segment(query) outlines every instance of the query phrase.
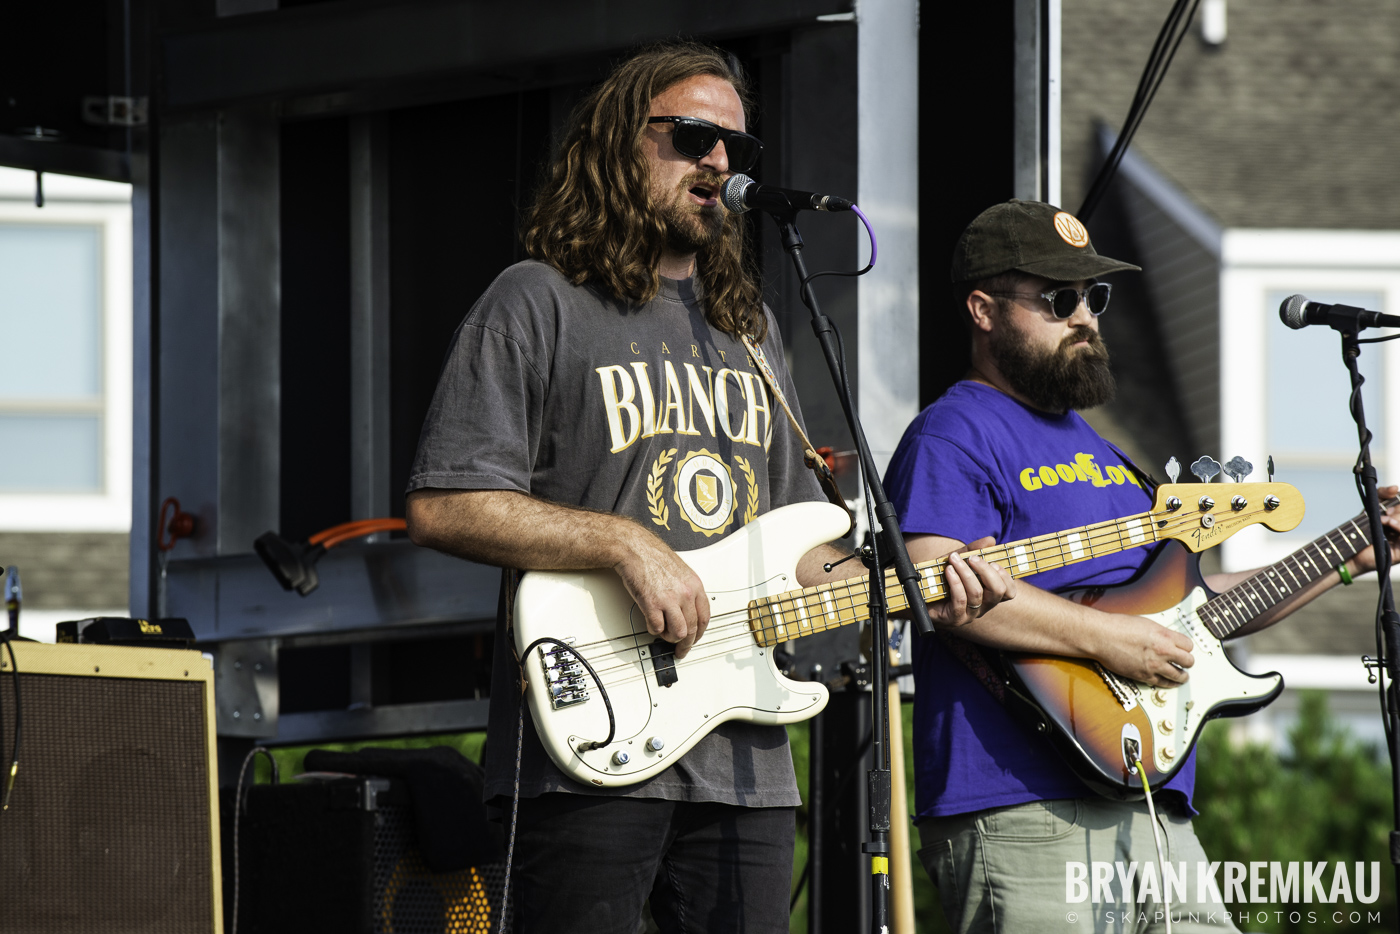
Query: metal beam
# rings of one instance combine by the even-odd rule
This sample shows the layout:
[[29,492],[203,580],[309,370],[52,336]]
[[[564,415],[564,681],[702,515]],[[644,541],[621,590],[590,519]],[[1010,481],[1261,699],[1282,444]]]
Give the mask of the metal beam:
[[280,127],[273,106],[264,104],[229,109],[220,115],[218,144],[219,258],[218,552],[224,554],[249,553],[257,536],[279,526],[280,478]]
[[758,33],[815,23],[817,16],[850,12],[852,0],[715,0],[705,3],[657,3],[652,0],[609,0],[605,2],[550,0],[510,3],[483,3],[478,0],[414,0],[370,5],[320,4],[246,17],[234,17],[164,37],[162,53],[169,108],[200,108],[253,98],[273,98],[397,82],[437,73],[467,72],[610,51],[678,35],[720,36]]
[[130,163],[127,152],[55,142],[39,142],[0,134],[0,165],[16,168],[124,182],[132,181]]
[[200,642],[351,632],[495,618],[500,570],[429,551],[399,539],[387,542],[340,546],[329,551],[317,565],[320,587],[306,597],[282,589],[258,557],[247,555],[171,560],[167,571],[167,613],[189,619]]
[[[138,370],[137,397],[144,395],[151,422],[143,440],[150,445],[145,473],[150,485],[144,514],[133,516],[133,527],[147,528],[146,568],[155,563],[154,512],[165,497],[177,497],[183,510],[197,517],[195,536],[180,541],[170,555],[176,559],[217,554],[219,449],[219,239],[218,116],[204,113],[192,119],[161,122],[148,200],[155,215],[151,263],[155,281],[149,301],[164,312],[150,318],[150,359]],[[160,598],[146,594],[146,605],[160,614]]]
[[390,401],[389,306],[390,302],[388,124],[386,115],[355,116],[350,122],[351,379],[351,519],[388,517],[390,506]]
[[1060,44],[1061,0],[1015,0],[1015,68],[1014,189],[1016,198],[1059,204],[1060,194]]
[[462,732],[486,729],[490,701],[483,699],[395,705],[340,711],[319,711],[281,715],[275,737],[267,742],[279,745],[299,745],[345,739]]
[[[858,200],[882,240],[878,270],[858,281],[859,323],[859,409],[874,460],[882,472],[909,423],[919,411],[919,144],[917,120],[907,116],[919,113],[919,5],[917,0],[887,0],[861,6],[857,46]],[[869,255],[862,241],[861,256]]]

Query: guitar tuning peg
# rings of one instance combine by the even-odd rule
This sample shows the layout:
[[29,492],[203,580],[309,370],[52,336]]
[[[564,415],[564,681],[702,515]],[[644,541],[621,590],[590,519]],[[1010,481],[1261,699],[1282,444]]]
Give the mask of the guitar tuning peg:
[[1209,483],[1221,473],[1222,468],[1220,463],[1208,455],[1204,455],[1191,464],[1191,472],[1204,483]]
[[1223,467],[1225,474],[1229,476],[1236,482],[1240,482],[1252,473],[1253,468],[1253,464],[1238,455],[1226,463]]
[[1275,470],[1274,465],[1274,461],[1271,455],[1268,455],[1266,468],[1268,481],[1272,483]]
[[1165,465],[1165,470],[1171,483],[1176,483],[1180,474],[1180,463],[1176,457],[1172,455]]

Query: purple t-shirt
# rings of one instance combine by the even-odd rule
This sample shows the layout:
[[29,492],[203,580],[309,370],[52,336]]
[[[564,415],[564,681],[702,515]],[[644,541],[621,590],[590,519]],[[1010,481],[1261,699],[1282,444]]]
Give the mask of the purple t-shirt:
[[[961,381],[918,415],[906,431],[890,463],[884,483],[905,535],[932,534],[967,542],[990,535],[998,542],[1008,542],[1132,515],[1150,508],[1150,498],[1137,482],[1122,452],[1099,436],[1076,412],[1054,415],[1034,410],[982,382]],[[918,816],[945,816],[1045,799],[1083,797],[1088,791],[1045,738],[1022,726],[936,638],[918,638],[914,641],[916,804]],[[1129,581],[1150,556],[1149,548],[1134,548],[1026,577],[1024,581],[1049,592]],[[1182,793],[1189,808],[1195,765],[1193,756],[1165,787]]]

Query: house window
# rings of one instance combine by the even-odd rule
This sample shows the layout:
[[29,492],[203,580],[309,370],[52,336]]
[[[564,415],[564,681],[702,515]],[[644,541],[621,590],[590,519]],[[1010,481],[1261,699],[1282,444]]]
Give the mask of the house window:
[[132,300],[132,213],[130,185],[56,175],[46,177],[46,205],[34,206],[34,173],[0,168],[0,532],[128,532],[131,521],[133,369]]
[[100,493],[104,487],[103,441],[104,429],[104,398],[102,372],[102,228],[92,224],[31,225],[0,222],[0,356],[0,484],[2,493]]
[[[1267,320],[1267,360],[1266,429],[1267,451],[1274,457],[1277,479],[1293,484],[1301,491],[1307,506],[1306,515],[1293,534],[1313,539],[1361,510],[1352,471],[1360,447],[1355,424],[1349,413],[1350,381],[1340,355],[1340,336],[1330,328],[1313,326],[1297,330],[1286,327],[1276,315]],[[1368,426],[1372,433],[1371,458],[1382,478],[1387,476],[1385,416],[1386,382],[1378,348],[1367,348],[1360,361],[1364,378],[1363,396]],[[1324,304],[1343,304],[1384,312],[1384,294],[1378,291],[1314,291],[1307,292],[1310,300]],[[1271,289],[1265,301],[1265,308],[1276,308],[1293,293]]]
[[[1387,231],[1277,230],[1227,229],[1222,235],[1220,295],[1221,458],[1241,455],[1256,465],[1251,481],[1262,481],[1267,457],[1274,456],[1276,480],[1299,488],[1306,512],[1298,528],[1277,533],[1258,526],[1239,531],[1220,547],[1223,569],[1236,571],[1270,564],[1362,511],[1352,469],[1360,446],[1349,408],[1350,385],[1338,333],[1323,325],[1291,330],[1279,320],[1279,306],[1287,296],[1300,293],[1323,304],[1341,303],[1384,312],[1400,310],[1400,233]],[[1359,362],[1367,421],[1373,437],[1369,451],[1383,483],[1393,483],[1400,463],[1400,405],[1387,397],[1400,383],[1400,342],[1363,345]],[[1373,330],[1366,337],[1382,336],[1388,332]]]

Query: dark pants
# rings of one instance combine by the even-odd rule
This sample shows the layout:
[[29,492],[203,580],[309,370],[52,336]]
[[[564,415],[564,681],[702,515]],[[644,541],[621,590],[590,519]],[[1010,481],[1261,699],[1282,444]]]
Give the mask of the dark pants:
[[710,803],[689,803],[650,799],[613,798],[557,793],[520,801],[513,887],[516,934],[633,934],[643,928],[643,906],[649,899],[652,913],[663,934],[788,934],[789,905],[795,825],[793,808],[750,808]]

